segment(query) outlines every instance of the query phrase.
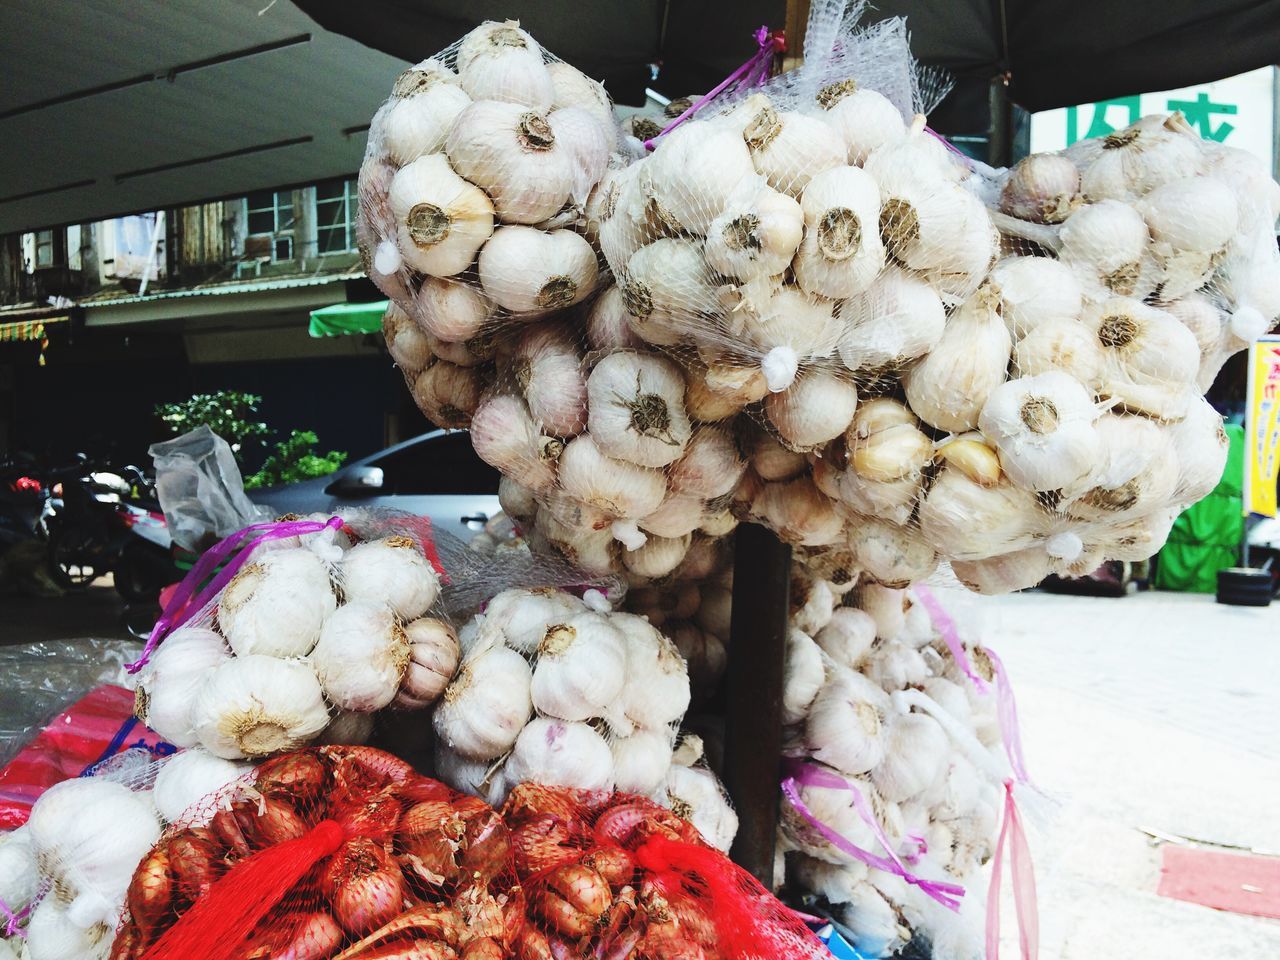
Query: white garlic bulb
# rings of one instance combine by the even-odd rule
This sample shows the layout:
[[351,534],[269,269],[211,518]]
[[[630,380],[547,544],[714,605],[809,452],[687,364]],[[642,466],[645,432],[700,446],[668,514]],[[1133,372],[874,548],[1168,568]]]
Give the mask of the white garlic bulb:
[[471,284],[430,276],[424,278],[415,297],[418,317],[428,333],[444,341],[455,343],[463,342],[480,334],[484,325],[493,316],[493,306],[480,290]]
[[614,784],[613,755],[608,744],[600,734],[588,724],[577,722],[566,722],[552,718],[536,717],[521,730],[503,770],[503,777],[509,787],[527,781],[554,786],[562,786],[588,790],[609,790]]
[[588,428],[598,448],[608,456],[646,467],[663,467],[680,458],[689,442],[691,426],[683,404],[684,380],[678,367],[670,360],[657,354],[634,351],[619,351],[603,358],[593,369],[587,382],[588,410]]
[[587,400],[586,377],[574,337],[566,325],[555,323],[533,324],[517,343],[512,359],[514,377],[526,400],[530,413],[544,432],[562,437],[573,436],[585,429]]
[[741,280],[780,274],[790,265],[802,238],[805,224],[800,204],[790,197],[773,189],[760,178],[746,178],[740,182],[724,208],[709,225],[705,249],[707,263],[720,274]]
[[622,556],[623,565],[631,576],[645,580],[654,580],[667,576],[678,568],[688,551],[691,541],[691,531],[675,537],[653,536],[648,537],[643,545],[625,551]]
[[1005,554],[979,559],[952,562],[952,568],[956,578],[971,591],[989,595],[1003,594],[1033,587],[1053,571],[1053,559],[1042,546],[1033,546]]
[[1165,428],[1172,443],[1177,460],[1179,473],[1175,497],[1179,503],[1193,503],[1208,495],[1221,480],[1230,446],[1221,417],[1209,402],[1202,397],[1197,397],[1191,403],[1184,419]]
[[880,198],[878,186],[868,174],[856,167],[838,166],[812,177],[801,196],[806,234],[794,262],[797,283],[807,292],[839,299],[866,291],[885,265],[885,250],[879,234]]
[[391,300],[383,317],[382,326],[386,347],[394,362],[409,376],[415,376],[435,359],[429,341],[415,322],[395,302]]
[[951,315],[940,339],[929,353],[905,372],[902,380],[908,402],[915,414],[933,427],[951,432],[960,432],[973,429],[988,395],[1004,381],[1011,353],[1010,335],[999,310],[1000,292],[994,283],[987,282]]
[[1002,469],[1016,483],[1030,490],[1044,491],[1075,488],[1089,477],[1100,456],[1100,442],[1092,425],[1098,414],[1092,398],[1081,384],[1063,372],[1050,371],[1039,375],[1010,381],[992,390],[979,418],[980,429],[999,451]]
[[945,311],[938,295],[928,284],[900,269],[887,267],[867,290],[851,297],[838,307],[838,314],[847,324],[846,334],[837,350],[847,369],[872,371],[895,366],[925,354],[941,339],[946,323]]
[[713,773],[704,767],[673,764],[668,771],[664,794],[659,800],[695,827],[706,842],[722,852],[729,851],[738,828],[738,817],[726,798],[724,790]]
[[769,390],[776,393],[791,387],[802,364],[808,366],[833,354],[844,333],[844,323],[834,315],[832,301],[807,295],[796,287],[785,286],[757,309],[742,313],[742,332],[747,344],[761,352],[760,367]]
[[501,645],[481,642],[464,661],[457,675],[446,689],[433,714],[433,727],[441,741],[462,757],[473,760],[491,760],[510,750],[532,714],[530,691],[532,671],[522,655]]
[[675,344],[681,337],[700,331],[705,324],[703,317],[720,313],[720,303],[700,245],[686,239],[661,238],[637,250],[625,263],[620,284],[632,329],[647,342],[663,345]]
[[829,678],[816,695],[810,707],[805,727],[805,738],[813,757],[845,773],[855,775],[868,772],[878,765],[884,756],[884,743],[882,735],[882,720],[888,708],[888,700],[883,691],[861,675],[842,670]]
[[554,485],[556,478],[556,462],[564,446],[560,440],[542,434],[523,400],[517,396],[495,394],[482,401],[471,417],[470,437],[477,456],[506,475],[519,477],[524,485],[537,492],[545,492]]
[[339,708],[361,712],[374,712],[390,704],[395,697],[410,660],[409,642],[392,609],[376,601],[351,599],[327,618],[315,648],[309,658],[327,698]]
[[505,226],[498,229],[480,252],[478,267],[480,282],[486,294],[498,305],[514,313],[540,313],[567,307],[579,302],[594,290],[598,279],[598,266],[595,253],[585,239],[570,230],[545,231],[527,226]]
[[593,115],[607,135],[610,149],[616,144],[615,119],[611,102],[602,84],[588,77],[570,64],[563,62],[553,62],[545,65],[551,77],[554,93],[553,108],[575,107],[585,110]]
[[1096,388],[1104,398],[1115,398],[1127,410],[1166,420],[1180,420],[1196,392],[1194,385],[1200,362],[1199,349],[1192,332],[1164,311],[1139,301],[1125,298],[1112,298],[1087,308],[1081,321],[1096,335],[1106,360]]
[[1094,424],[1102,443],[1104,462],[1097,473],[1095,486],[1060,506],[1069,517],[1109,523],[1118,517],[1142,514],[1169,505],[1178,482],[1178,465],[1176,455],[1167,433],[1156,423],[1146,417],[1105,414]]
[[626,676],[625,636],[602,614],[586,611],[549,627],[538,647],[531,688],[533,706],[541,713],[565,720],[580,721],[603,716],[622,691]]
[[1125,128],[1102,138],[1100,151],[1090,164],[1082,169],[1082,191],[1090,200],[1123,199],[1142,196],[1166,182],[1191,176],[1199,171],[1201,148],[1200,140],[1178,113],[1172,116],[1150,115]]
[[233,652],[240,656],[256,653],[279,657],[305,656],[315,644],[323,621],[337,606],[328,568],[310,549],[299,547],[258,553],[246,564],[227,585],[218,604],[217,621]]
[[[1034,542],[1038,528],[1039,508],[1032,490],[1005,482],[996,484],[971,479],[964,470],[949,463],[936,478],[920,505],[918,516],[921,533],[942,557],[950,559],[978,559],[1001,551],[1018,549]],[[1052,459],[1067,461],[1070,473],[1080,468],[1069,453],[1063,454],[1055,451]],[[1093,457],[1098,456],[1100,444],[1095,435],[1092,445]]]
[[622,737],[615,737],[610,741],[615,775],[614,787],[617,791],[647,796],[652,794],[665,783],[672,758],[671,735],[669,731],[639,730],[630,735]]
[[688,668],[677,647],[643,618],[629,614],[613,614],[609,620],[626,638],[626,682],[614,710],[608,714],[610,726],[621,732],[627,732],[632,726],[650,730],[657,730],[677,721],[688,707],[690,699],[690,682]]
[[433,605],[440,591],[439,576],[417,542],[409,536],[394,535],[358,544],[344,554],[339,569],[344,597],[347,601],[362,600],[387,605],[394,614],[404,620],[419,618]]
[[587,317],[585,331],[586,341],[591,349],[611,352],[617,350],[643,347],[644,341],[632,331],[628,319],[622,289],[615,285],[610,285],[593,303]]
[[814,639],[825,654],[837,664],[851,670],[857,670],[871,649],[876,637],[876,623],[868,613],[855,607],[842,607],[834,610],[830,621],[816,634]]
[[484,242],[494,233],[494,204],[483,191],[456,174],[443,155],[429,154],[399,168],[391,183],[388,202],[396,223],[399,254],[412,269],[434,276],[448,277],[468,269]]
[[280,659],[260,654],[248,654],[228,659],[209,673],[196,698],[193,709],[193,724],[201,745],[211,753],[225,759],[258,758],[298,748],[317,736],[329,722],[329,715],[320,684],[310,666],[305,661]]
[[937,566],[936,551],[927,540],[911,529],[891,522],[864,517],[856,517],[850,522],[848,544],[859,567],[876,580],[886,586],[904,587],[913,582],[927,578]]
[[590,433],[584,433],[569,441],[559,459],[559,479],[564,490],[576,499],[598,508],[613,517],[638,519],[654,512],[661,504],[666,494],[666,478],[659,470],[606,456]]
[[650,193],[658,203],[677,223],[698,234],[705,234],[715,218],[725,207],[739,182],[756,172],[750,151],[735,123],[722,119],[688,121],[663,136],[645,164]]
[[916,169],[879,165],[872,169],[874,156],[868,160],[868,170],[879,184],[881,196],[879,227],[886,249],[911,269],[944,273],[986,271],[997,252],[998,235],[982,202],[966,189],[949,180],[925,177]]
[[442,64],[429,60],[402,73],[393,87],[392,98],[376,115],[371,128],[370,139],[381,146],[381,151],[398,166],[403,166],[424,155],[441,151],[452,123],[472,100],[459,84],[457,76]]
[[170,824],[184,821],[183,813],[206,797],[220,790],[251,770],[250,766],[217,757],[205,750],[197,747],[181,751],[165,761],[156,774],[153,795],[154,802],[161,817]]
[[881,640],[895,640],[905,628],[905,614],[906,594],[904,590],[889,587],[870,581],[858,583],[855,592],[855,601],[858,608],[866,612],[875,621],[876,637]]
[[486,630],[494,630],[500,633],[507,646],[523,654],[532,654],[543,640],[550,627],[586,610],[581,600],[566,592],[551,588],[532,589],[512,588],[504,591],[493,597],[485,608],[483,624]]
[[834,128],[845,143],[848,163],[861,165],[871,152],[892,141],[902,138],[906,131],[906,124],[900,112],[888,99],[876,91],[858,86],[851,77],[828,85],[818,91],[816,101],[823,110],[822,118]]
[[551,106],[555,93],[552,78],[544,63],[543,52],[535,40],[513,20],[502,23],[486,22],[477,27],[463,39],[457,53],[456,63],[462,87],[474,100],[498,100],[528,106],[545,111]]
[[222,637],[210,629],[186,626],[178,629],[164,639],[138,677],[135,693],[135,714],[150,728],[175,745],[181,747],[192,747],[197,743],[192,714],[194,699],[209,672],[231,657]]
[[480,403],[484,385],[479,371],[474,368],[462,367],[442,360],[434,363],[419,374],[412,382],[411,391],[415,402],[424,415],[437,426],[448,428],[466,428]]
[[836,508],[836,502],[818,490],[810,477],[801,476],[792,480],[765,484],[751,506],[751,515],[773,529],[781,539],[796,545],[817,546],[834,544],[840,540],[845,521]]
[[1000,208],[1003,213],[1016,218],[1042,224],[1054,224],[1063,222],[1081,202],[1081,174],[1069,157],[1057,154],[1037,153],[1024,158],[1014,165],[1001,191]]
[[1042,323],[1078,319],[1081,311],[1083,291],[1075,273],[1066,263],[1050,257],[1017,256],[1000,259],[992,270],[991,281],[998,292],[1000,312],[1015,343]]
[[746,467],[734,438],[728,429],[720,427],[702,427],[694,434],[681,458],[672,464],[668,476],[671,494],[705,500],[714,500],[731,492],[736,486]]
[[784,444],[793,450],[806,451],[821,445],[843,433],[852,421],[858,402],[857,391],[853,382],[823,369],[818,368],[801,374],[790,387],[779,393],[772,393],[765,399],[765,413]]
[[884,758],[871,772],[871,777],[882,797],[893,802],[905,801],[923,792],[945,773],[950,744],[946,734],[936,720],[924,714],[912,713],[894,717],[888,724],[884,732],[885,747]]
[[791,110],[777,110],[763,94],[755,94],[735,109],[728,119],[741,125],[743,138],[750,151],[753,165],[774,189],[794,197],[800,196],[813,176],[842,165],[846,162],[847,149],[841,136],[821,119]]
[[1060,234],[1062,245],[1059,258],[1086,282],[1086,287],[1094,296],[1113,294],[1138,298],[1145,296],[1155,289],[1159,277],[1148,254],[1150,235],[1142,216],[1131,205],[1109,199],[1083,206],[1063,223]]
[[1012,376],[1017,377],[1028,377],[1055,370],[1066,373],[1082,383],[1095,384],[1102,376],[1106,361],[1101,344],[1096,334],[1089,327],[1075,319],[1055,319],[1041,322],[1015,345],[1013,353]]
[[788,630],[783,687],[782,718],[784,724],[800,723],[804,720],[813,701],[824,682],[825,672],[821,649],[807,633],[795,628]]
[[460,644],[457,634],[447,622],[431,618],[420,618],[405,625],[404,630],[409,646],[409,662],[393,703],[398,707],[409,709],[423,709],[438,699],[456,671],[460,655]]

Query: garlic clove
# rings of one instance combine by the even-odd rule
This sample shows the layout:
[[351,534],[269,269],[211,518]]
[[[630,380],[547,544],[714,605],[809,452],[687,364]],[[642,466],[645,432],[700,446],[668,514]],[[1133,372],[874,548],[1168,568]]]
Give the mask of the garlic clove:
[[995,451],[983,441],[980,434],[969,434],[947,440],[938,447],[937,456],[945,464],[958,470],[971,481],[981,486],[993,486],[998,483],[1002,475],[999,459]]
[[388,203],[397,224],[397,243],[403,260],[414,269],[433,276],[448,277],[464,271],[472,264],[479,249],[494,232],[494,207],[485,192],[456,175],[443,155],[433,154],[419,158],[400,168],[391,182]]

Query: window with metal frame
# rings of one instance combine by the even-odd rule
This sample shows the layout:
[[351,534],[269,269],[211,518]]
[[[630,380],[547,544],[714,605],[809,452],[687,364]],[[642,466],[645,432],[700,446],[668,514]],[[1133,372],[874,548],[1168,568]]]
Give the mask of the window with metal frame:
[[322,255],[350,252],[356,249],[355,227],[358,209],[356,182],[350,179],[336,179],[316,184],[315,190],[317,254]]

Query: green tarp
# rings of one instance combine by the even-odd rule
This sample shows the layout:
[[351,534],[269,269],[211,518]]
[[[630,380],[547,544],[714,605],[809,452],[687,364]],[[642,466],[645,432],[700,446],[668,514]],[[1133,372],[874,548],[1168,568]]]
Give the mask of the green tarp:
[[1175,522],[1166,545],[1158,554],[1155,581],[1156,588],[1182,591],[1211,593],[1216,591],[1217,571],[1238,565],[1244,529],[1242,494],[1244,431],[1240,425],[1229,424],[1224,426],[1230,441],[1229,453],[1220,484],[1208,496],[1182,513]]
[[341,303],[315,310],[310,313],[309,334],[314,337],[377,333],[381,332],[381,319],[388,305],[388,300],[365,303]]

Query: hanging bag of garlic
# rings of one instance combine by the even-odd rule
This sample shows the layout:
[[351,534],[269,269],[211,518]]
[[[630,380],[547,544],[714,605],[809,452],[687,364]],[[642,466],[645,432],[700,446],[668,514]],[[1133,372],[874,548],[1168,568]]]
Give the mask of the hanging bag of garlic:
[[149,841],[128,885],[127,909],[110,952],[111,960],[162,960],[166,958],[309,957],[462,957],[468,960],[499,960],[508,956],[524,918],[525,900],[515,882],[510,835],[495,809],[419,775],[404,760],[365,746],[327,746],[294,752],[263,762],[250,777],[208,795],[181,820]]
[[311,741],[362,742],[370,737],[374,713],[386,709],[421,710],[436,701],[458,666],[458,640],[450,623],[439,614],[442,539],[423,518],[360,510],[347,516],[256,524],[231,536],[205,554],[178,589],[130,672],[136,675],[136,712],[142,721],[179,747],[200,747],[222,760],[256,759],[295,749]]

